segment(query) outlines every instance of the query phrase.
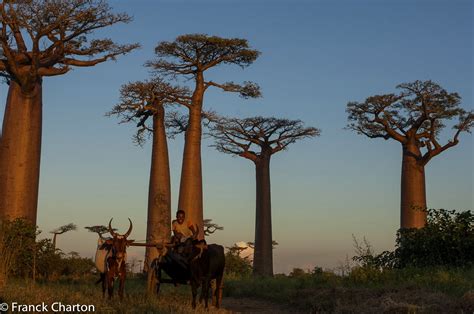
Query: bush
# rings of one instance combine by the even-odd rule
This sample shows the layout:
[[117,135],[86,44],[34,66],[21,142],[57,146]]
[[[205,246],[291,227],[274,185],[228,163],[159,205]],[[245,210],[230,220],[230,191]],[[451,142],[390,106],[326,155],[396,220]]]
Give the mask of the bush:
[[[8,278],[12,271],[14,264],[16,256],[16,252],[14,248],[10,244],[6,235],[3,228],[0,231],[0,257],[1,255],[0,262],[0,296],[3,289],[7,283]],[[0,300],[2,303],[4,302]]]
[[355,246],[357,255],[353,257],[354,261],[358,262],[359,267],[366,269],[379,270],[388,269],[413,267],[417,268],[424,267],[470,267],[474,266],[474,216],[471,211],[459,212],[440,209],[428,209],[427,222],[425,227],[418,229],[414,228],[398,230],[397,234],[396,247],[395,251],[385,251],[378,255],[374,254],[369,243],[364,238],[364,243],[365,247],[354,238]]
[[5,285],[6,281],[9,276],[18,277],[33,277],[33,269],[35,269],[37,278],[47,280],[56,279],[62,276],[80,277],[91,272],[96,266],[90,258],[81,258],[75,255],[68,258],[65,257],[61,250],[54,248],[51,239],[44,239],[36,241],[36,236],[40,233],[35,226],[23,219],[17,219],[12,221],[4,221],[0,226],[0,288]]
[[3,239],[3,245],[5,249],[12,252],[12,263],[10,271],[10,274],[19,277],[24,277],[30,275],[33,268],[33,253],[35,250],[35,238],[38,233],[37,228],[25,219],[16,219],[12,221],[3,221],[1,224],[1,232]]
[[395,255],[397,262],[397,267],[402,268],[410,266],[417,267],[440,266],[452,266],[456,267],[465,266],[469,267],[474,265],[474,216],[471,211],[459,212],[440,209],[436,210],[432,209],[428,211],[427,224],[424,228],[418,229],[400,229],[397,234],[397,241]]
[[79,256],[73,254],[68,258],[62,258],[63,263],[64,265],[61,271],[62,275],[68,276],[76,278],[83,277],[91,273],[95,268],[95,264],[91,258],[83,258]]
[[251,276],[252,272],[252,264],[249,258],[244,258],[240,256],[241,248],[237,246],[229,247],[225,255],[225,276],[228,278],[243,278]]

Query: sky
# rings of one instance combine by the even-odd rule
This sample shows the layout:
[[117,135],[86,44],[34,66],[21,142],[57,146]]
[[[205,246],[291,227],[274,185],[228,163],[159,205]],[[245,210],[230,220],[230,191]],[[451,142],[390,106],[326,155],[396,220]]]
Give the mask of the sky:
[[[335,269],[354,254],[353,237],[366,238],[377,252],[393,248],[399,223],[401,148],[396,141],[367,138],[345,129],[347,122],[346,104],[350,101],[362,101],[370,95],[396,92],[398,83],[432,79],[450,92],[458,92],[462,98],[462,108],[473,109],[473,2],[460,0],[432,1],[289,1],[232,1],[174,1],[117,0],[109,2],[116,12],[126,12],[135,18],[130,24],[114,26],[96,33],[95,37],[109,37],[120,43],[140,42],[141,49],[113,61],[90,68],[77,69],[63,76],[44,79],[44,99],[42,157],[38,212],[38,224],[43,237],[50,237],[49,231],[71,222],[78,224],[78,230],[58,236],[58,247],[65,252],[76,251],[85,256],[94,256],[97,236],[85,230],[84,226],[104,224],[113,216],[113,225],[123,233],[128,229],[128,216],[135,222],[131,238],[145,240],[151,142],[140,148],[132,143],[133,125],[118,124],[118,119],[104,116],[119,100],[119,86],[128,82],[147,79],[151,74],[142,64],[154,57],[154,47],[161,41],[171,41],[181,34],[194,33],[244,38],[262,54],[255,63],[246,69],[225,65],[208,73],[207,78],[218,82],[233,81],[255,81],[261,86],[263,98],[246,100],[232,94],[209,89],[205,97],[205,107],[229,116],[244,117],[261,115],[303,120],[305,125],[320,128],[322,136],[294,143],[288,150],[274,155],[271,162],[271,181],[273,237],[279,244],[274,251],[274,268],[276,273],[289,272],[295,267],[310,269],[316,266]],[[255,211],[255,169],[250,161],[216,152],[207,138],[202,145],[204,202],[204,215],[225,228],[216,232],[208,241],[230,246],[237,241],[254,241]],[[459,144],[433,159],[426,168],[428,207],[464,210],[473,210],[473,136],[463,133]],[[172,212],[176,211],[183,144],[180,136],[169,142],[172,189]],[[0,117],[3,117],[7,87],[0,85]],[[143,260],[143,248],[130,248],[129,259]],[[441,138],[445,142],[454,132],[447,127]]]

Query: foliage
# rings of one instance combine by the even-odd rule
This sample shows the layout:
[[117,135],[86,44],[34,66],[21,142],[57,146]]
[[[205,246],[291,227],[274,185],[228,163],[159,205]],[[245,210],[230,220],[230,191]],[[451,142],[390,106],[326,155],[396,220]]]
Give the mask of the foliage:
[[91,273],[95,268],[95,264],[91,258],[87,258],[81,257],[75,254],[71,254],[70,251],[70,256],[66,258],[62,257],[63,265],[61,271],[61,275],[76,278],[80,278],[85,276]]
[[[449,93],[437,84],[431,81],[416,81],[409,83],[404,83],[397,86],[401,93],[396,94],[387,94],[370,96],[363,102],[351,102],[347,103],[348,123],[347,128],[355,131],[370,138],[376,138],[393,139],[403,144],[414,143],[418,149],[424,148],[426,152],[417,154],[417,159],[421,164],[425,165],[435,156],[458,143],[458,137],[461,132],[470,132],[474,124],[474,112],[465,110],[459,106],[462,98],[456,93]],[[459,121],[452,128],[456,130],[452,139],[443,146],[438,142],[440,133],[445,126],[445,122],[454,118]]]
[[397,247],[394,253],[397,261],[397,267],[402,268],[410,266],[415,267],[444,266],[464,267],[469,266],[474,266],[474,215],[472,211],[457,212],[453,210],[432,209],[428,211],[427,224],[424,228],[418,229],[399,229],[397,236]]
[[[51,239],[44,239],[36,240],[36,237],[40,232],[26,220],[22,219],[17,219],[13,221],[6,221],[1,224],[0,237],[0,252],[3,260],[0,264],[0,282],[9,275],[16,277],[27,277],[31,278],[35,268],[37,278],[47,280],[58,278],[61,276],[82,276],[91,272],[94,268],[94,262],[89,258],[81,258],[77,254],[73,254],[69,257],[65,257],[61,250],[55,249]],[[9,264],[6,263],[8,257],[10,260]]]
[[[83,228],[87,229],[90,232],[97,233],[100,237],[103,233],[104,234],[109,232],[109,228],[107,226],[101,225],[95,225],[93,226],[87,226]],[[112,228],[113,231],[117,231],[117,229],[116,228]]]
[[177,105],[190,106],[191,99],[189,90],[186,88],[172,85],[161,78],[156,76],[149,80],[132,82],[122,85],[120,92],[120,103],[114,106],[112,110],[105,115],[110,116],[114,115],[120,118],[120,123],[135,123],[137,127],[137,131],[133,137],[133,141],[138,145],[143,146],[147,138],[152,134],[154,127],[154,119],[148,119],[155,116],[164,123],[165,119],[165,114],[164,105]]
[[0,257],[1,255],[0,262],[0,295],[7,282],[9,277],[12,271],[16,257],[16,250],[12,246],[8,238],[8,236],[3,224],[2,225],[0,221]]
[[[216,36],[209,36],[205,34],[186,34],[177,37],[173,42],[169,42],[163,41],[155,48],[155,52],[158,58],[147,63],[147,65],[153,67],[157,73],[174,77],[178,76],[194,76],[220,64],[233,64],[244,68],[252,64],[258,57],[260,53],[256,50],[250,49],[247,40],[236,38],[223,38]],[[230,82],[220,84],[211,81],[206,83],[207,86],[213,86],[229,92],[238,92],[243,98],[254,97],[260,97],[260,91],[257,84],[250,82],[245,82],[241,85]]]
[[62,234],[71,231],[77,230],[77,225],[73,224],[75,223],[70,223],[66,225],[64,225],[59,227],[54,230],[50,231],[50,233],[57,234]]
[[225,268],[225,277],[236,278],[245,278],[251,276],[252,272],[252,264],[249,257],[241,257],[240,252],[245,249],[236,245],[233,246],[226,249],[228,249],[225,255],[225,259],[226,263]]
[[289,273],[289,277],[295,278],[302,277],[306,276],[307,273],[301,268],[293,268],[293,270]]
[[59,276],[60,270],[63,266],[62,253],[60,250],[56,250],[51,240],[49,239],[43,239],[36,242],[36,270],[38,277],[47,280],[51,279],[53,275]]
[[357,255],[352,258],[357,262],[360,268],[376,270],[385,269],[415,267],[435,267],[439,266],[448,267],[470,267],[474,266],[474,215],[471,211],[457,212],[453,210],[435,209],[429,209],[427,215],[427,223],[425,227],[418,229],[414,228],[406,229],[400,229],[397,233],[396,247],[394,251],[385,251],[380,254],[374,254],[370,245],[364,237],[365,249],[354,237],[356,252]]
[[1,225],[1,233],[3,237],[3,244],[6,251],[15,252],[11,254],[14,261],[10,270],[11,271],[11,275],[24,277],[30,274],[33,268],[33,253],[35,250],[35,237],[39,232],[36,226],[34,226],[27,220],[18,218],[12,221],[3,221]]
[[103,28],[119,23],[127,23],[132,20],[126,13],[114,14],[105,0],[86,1],[82,0],[59,1],[31,0],[29,1],[2,1],[0,8],[2,37],[0,35],[0,42],[3,52],[0,56],[0,74],[9,79],[13,78],[25,89],[31,88],[32,83],[36,82],[39,77],[61,75],[67,73],[73,67],[93,66],[108,60],[114,60],[117,56],[128,53],[139,46],[138,44],[120,45],[107,38],[102,39],[88,38],[95,30]]
[[215,231],[224,229],[224,227],[220,226],[216,223],[214,223],[213,224],[212,219],[205,219],[203,220],[204,228],[204,235],[207,236],[208,236],[214,233]]
[[320,130],[313,127],[304,127],[302,120],[296,120],[280,119],[272,117],[253,117],[241,119],[215,116],[209,127],[210,133],[215,139],[214,147],[219,151],[224,153],[247,158],[255,162],[266,154],[271,155],[287,148],[287,146],[301,139],[313,137],[320,135]]

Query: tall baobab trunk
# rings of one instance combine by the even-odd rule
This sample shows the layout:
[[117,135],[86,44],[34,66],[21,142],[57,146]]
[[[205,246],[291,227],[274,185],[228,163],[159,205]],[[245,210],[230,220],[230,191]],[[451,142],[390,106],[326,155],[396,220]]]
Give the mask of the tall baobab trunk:
[[[147,235],[147,242],[154,242],[169,241],[171,229],[171,203],[170,180],[169,160],[166,134],[164,121],[165,111],[163,105],[159,104],[156,107],[157,112],[153,115],[153,135],[152,156],[150,174],[148,204]],[[148,266],[158,255],[156,248],[146,247],[145,268],[148,271]]]
[[53,248],[56,249],[56,245],[57,233],[54,233],[53,236]]
[[24,218],[36,226],[40,166],[42,123],[42,81],[37,81],[29,92],[25,93],[17,82],[13,80],[10,83],[3,123],[0,157],[0,218],[11,220],[18,218]]
[[425,226],[426,222],[426,210],[425,173],[424,166],[419,159],[420,151],[416,144],[405,144],[403,147],[403,153],[401,177],[401,228],[421,228]]
[[204,80],[201,72],[196,79],[196,88],[192,97],[192,105],[189,110],[189,120],[187,129],[185,135],[185,141],[183,157],[179,196],[178,209],[184,210],[186,214],[186,218],[198,226],[199,230],[198,239],[204,239],[203,212],[202,168],[201,163],[201,135],[202,131],[201,120],[201,115],[204,91]]
[[273,276],[272,239],[271,210],[270,165],[270,154],[267,155],[262,153],[262,156],[255,162],[256,168],[256,216],[255,239],[253,269],[254,275],[261,276]]

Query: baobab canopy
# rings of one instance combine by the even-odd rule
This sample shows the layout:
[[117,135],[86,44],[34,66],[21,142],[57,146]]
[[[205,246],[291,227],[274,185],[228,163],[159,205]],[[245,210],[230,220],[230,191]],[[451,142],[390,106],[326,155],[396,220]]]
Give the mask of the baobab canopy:
[[0,4],[1,24],[1,30],[0,39],[3,57],[0,61],[0,71],[10,79],[16,80],[24,89],[42,76],[53,76],[65,74],[75,66],[82,67],[92,66],[129,52],[138,47],[138,44],[117,44],[108,38],[91,40],[86,37],[94,31],[117,23],[127,23],[132,20],[126,13],[114,14],[106,1],[100,0],[89,1],[83,0],[54,1],[36,0],[30,1],[4,1]]
[[42,77],[63,75],[75,67],[91,67],[108,60],[113,60],[118,56],[128,53],[139,46],[138,44],[118,44],[108,38],[90,39],[93,31],[119,23],[127,23],[132,20],[126,13],[113,13],[105,0],[62,0],[58,1],[31,0],[27,1],[0,1],[0,46],[2,50],[0,57],[0,75],[8,81],[9,89],[4,117],[0,149],[0,216],[8,219],[25,218],[36,225],[42,133]]
[[[426,222],[426,212],[425,167],[431,159],[449,148],[458,144],[460,132],[469,132],[474,125],[474,113],[460,107],[461,97],[455,92],[449,93],[439,85],[431,81],[416,81],[398,85],[399,93],[377,95],[368,97],[364,102],[351,102],[347,104],[348,120],[349,122],[347,128],[351,129],[370,138],[394,139],[402,145],[401,201],[400,205],[401,209],[400,222],[401,228],[419,228],[424,226]],[[453,138],[443,145],[439,143],[439,135],[444,128],[446,120],[457,119],[453,127],[454,131]]]

